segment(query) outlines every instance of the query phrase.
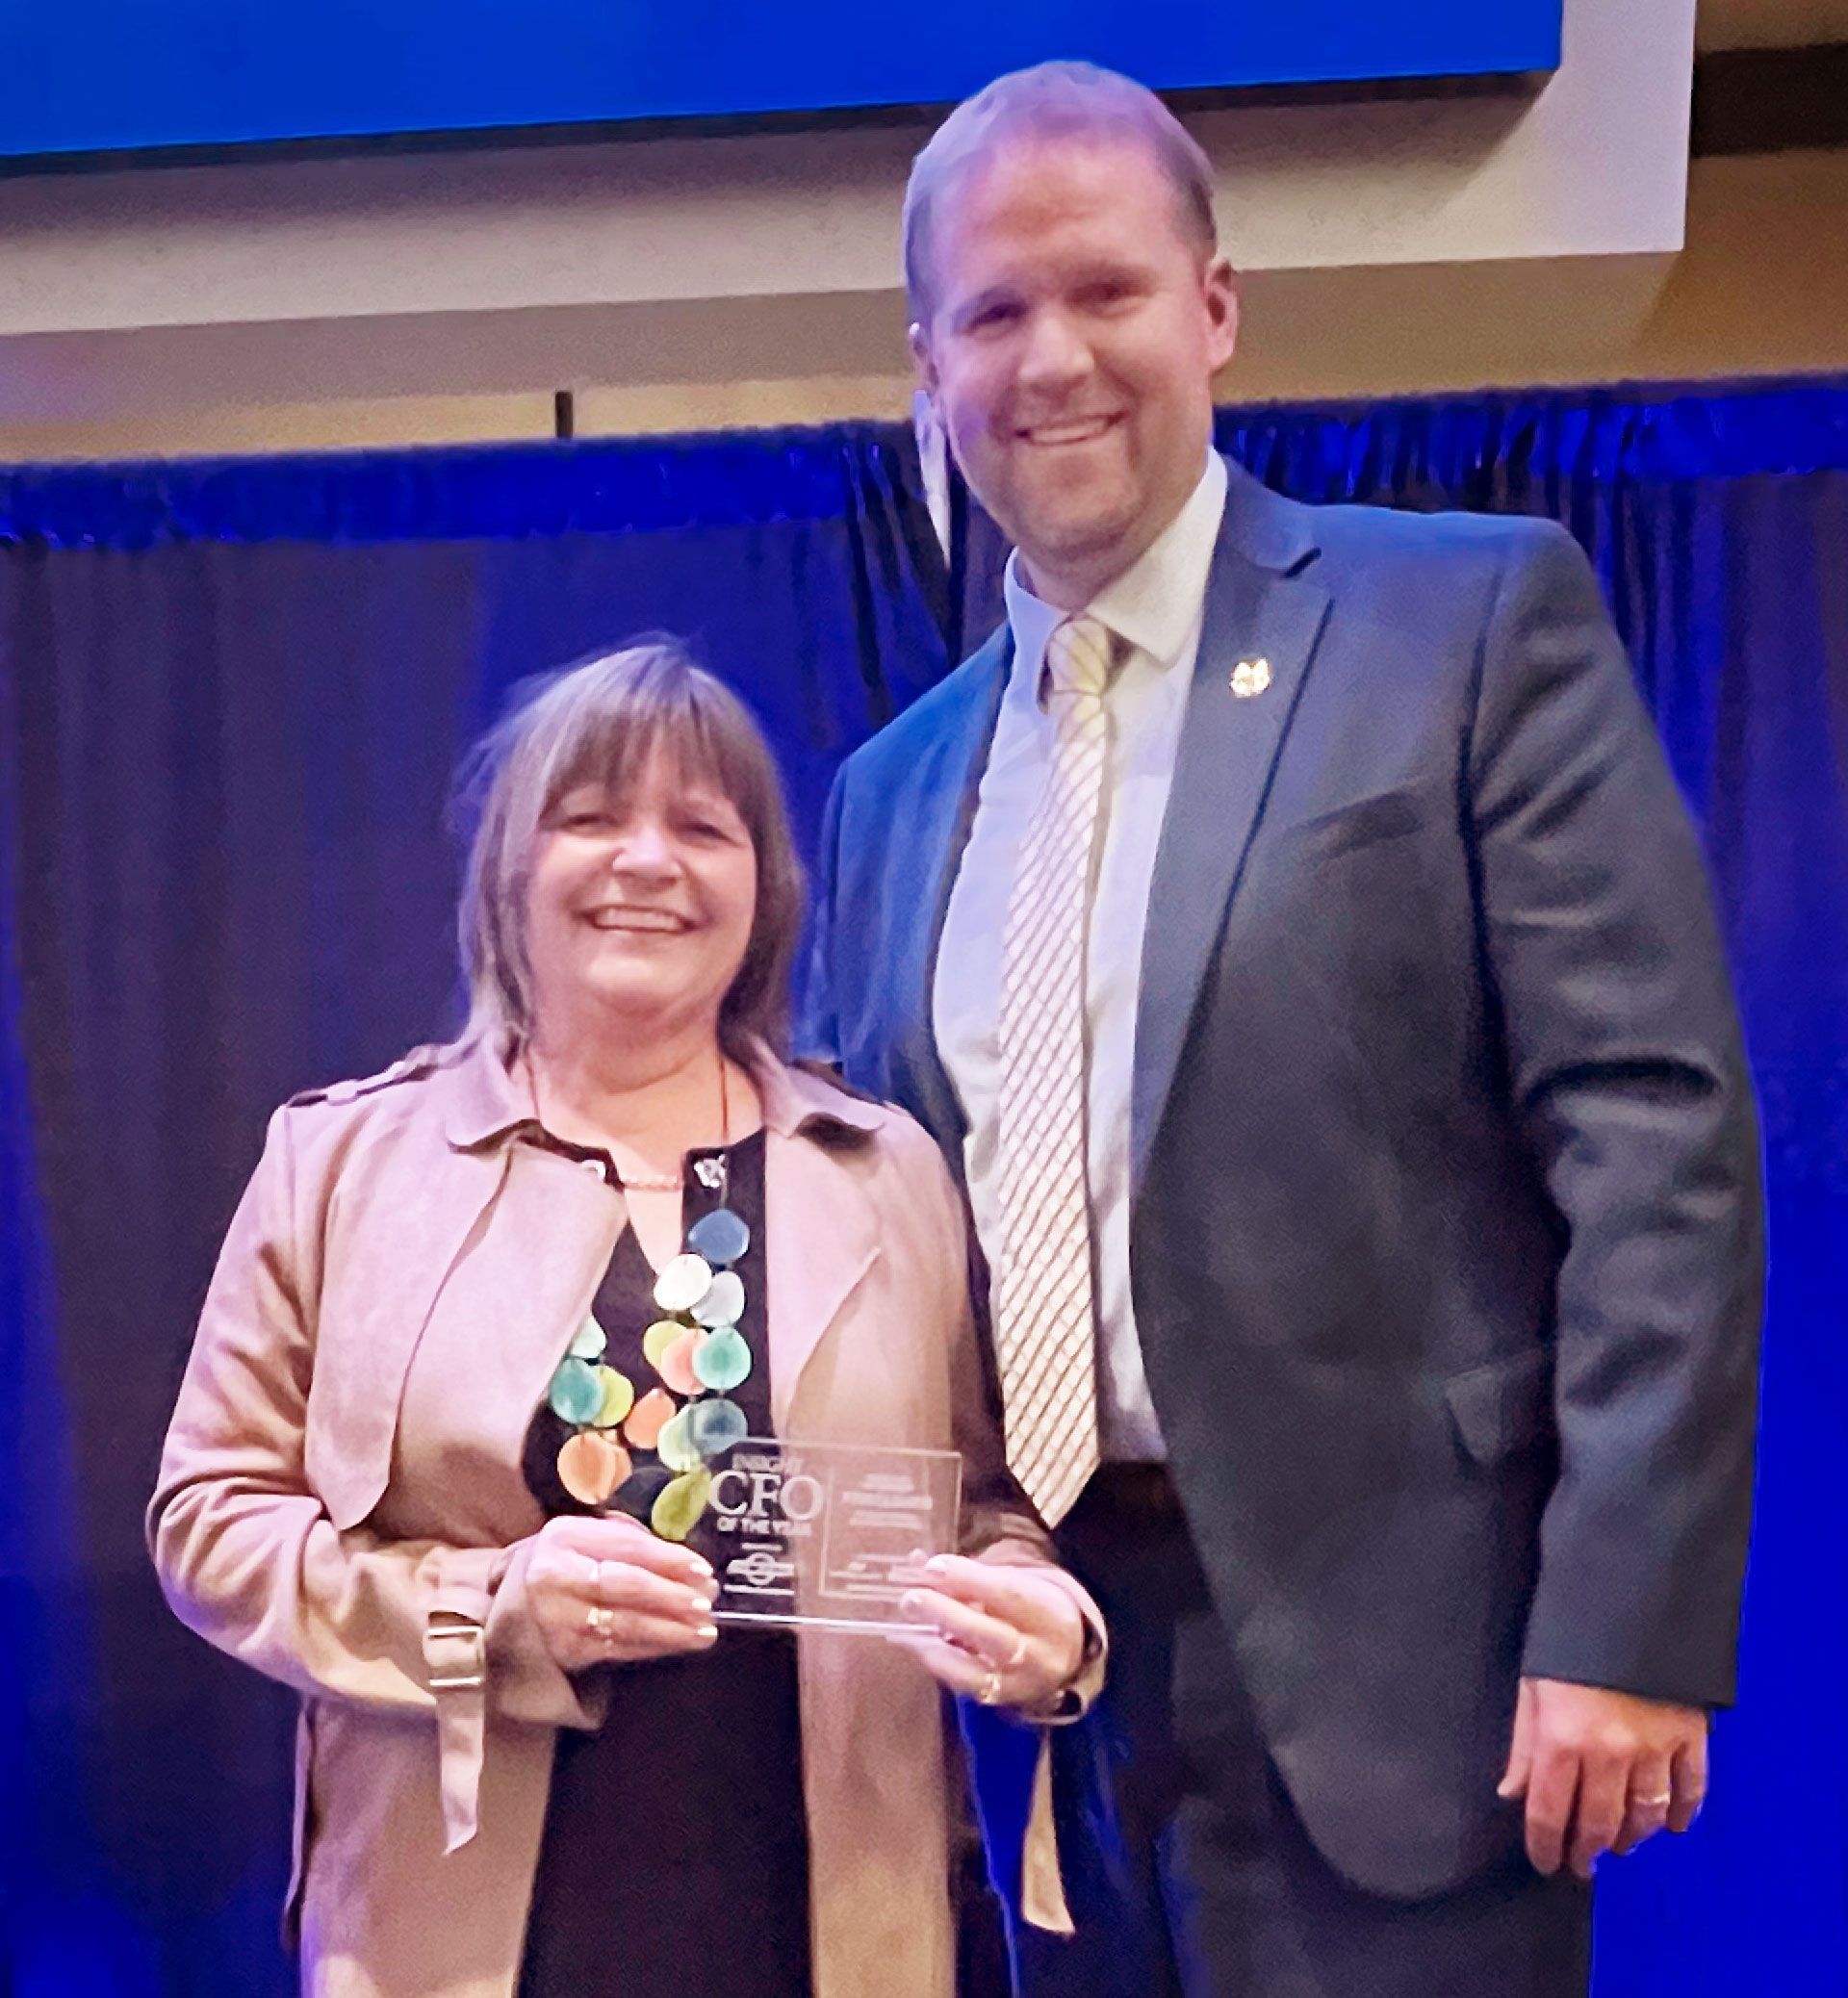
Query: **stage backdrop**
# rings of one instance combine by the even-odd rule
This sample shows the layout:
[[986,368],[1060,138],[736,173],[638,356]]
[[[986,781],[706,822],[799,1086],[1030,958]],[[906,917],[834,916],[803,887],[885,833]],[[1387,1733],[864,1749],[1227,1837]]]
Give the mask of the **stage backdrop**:
[[[852,426],[795,435],[0,474],[0,1998],[280,1998],[291,1984],[273,1921],[286,1867],[289,1702],[178,1629],[162,1607],[141,1547],[140,1513],[215,1247],[276,1101],[304,1085],[371,1070],[454,1023],[449,931],[455,867],[442,825],[449,770],[519,678],[654,627],[681,632],[757,706],[784,761],[806,841],[839,756],[942,674],[997,615],[1000,551],[991,527],[961,517],[947,571],[923,512],[909,441],[896,429]],[[1600,1918],[1599,1998],[1837,1998],[1848,1985],[1848,1635],[1842,1587],[1848,1499],[1848,383],[1704,397],[1561,397],[1224,417],[1221,441],[1267,479],[1303,497],[1543,512],[1563,519],[1593,554],[1708,847],[1763,1103],[1773,1218],[1763,1460],[1740,1709],[1719,1727],[1714,1802],[1695,1834],[1607,1869]]]

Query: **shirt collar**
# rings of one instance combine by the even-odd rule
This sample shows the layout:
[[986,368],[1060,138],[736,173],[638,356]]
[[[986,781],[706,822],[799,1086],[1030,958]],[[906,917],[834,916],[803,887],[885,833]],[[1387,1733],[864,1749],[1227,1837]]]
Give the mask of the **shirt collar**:
[[[1228,477],[1224,460],[1210,451],[1202,475],[1177,516],[1133,565],[1102,589],[1085,609],[1122,640],[1165,668],[1176,664],[1200,616],[1226,500]],[[1047,641],[1065,615],[1037,597],[1021,578],[1017,550],[1009,556],[1004,575],[1004,597],[1016,657],[1012,683],[1037,692]]]
[[[453,1063],[447,1063],[449,1099],[444,1125],[450,1143],[459,1149],[478,1149],[538,1127],[530,1096],[511,1067],[515,1050],[509,1037],[485,1033],[456,1049]],[[826,1141],[868,1136],[890,1114],[883,1107],[849,1094],[824,1077],[784,1064],[761,1042],[754,1043],[746,1063],[759,1097],[765,1125],[780,1136],[809,1135]]]

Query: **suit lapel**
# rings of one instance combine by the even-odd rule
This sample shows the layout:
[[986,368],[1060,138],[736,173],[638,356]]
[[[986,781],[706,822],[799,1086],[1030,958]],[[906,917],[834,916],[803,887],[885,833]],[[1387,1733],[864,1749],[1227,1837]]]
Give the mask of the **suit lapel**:
[[902,1023],[897,1038],[899,1056],[911,1085],[904,1100],[946,1150],[955,1153],[965,1131],[958,1099],[936,1046],[933,998],[937,968],[951,893],[971,828],[1013,653],[1011,632],[1005,623],[961,670],[960,704],[947,722],[927,736],[892,816],[892,835],[898,845],[889,858],[898,878],[911,883],[914,896],[886,943],[894,943],[890,1018]]
[[[1131,1186],[1139,1191],[1208,964],[1219,943],[1266,794],[1329,606],[1327,593],[1298,574],[1316,552],[1306,511],[1276,499],[1233,466],[1225,516],[1209,583],[1203,626],[1150,890],[1138,1007],[1132,1107]],[[1239,685],[1261,688],[1241,697],[1233,684],[1242,661]]]

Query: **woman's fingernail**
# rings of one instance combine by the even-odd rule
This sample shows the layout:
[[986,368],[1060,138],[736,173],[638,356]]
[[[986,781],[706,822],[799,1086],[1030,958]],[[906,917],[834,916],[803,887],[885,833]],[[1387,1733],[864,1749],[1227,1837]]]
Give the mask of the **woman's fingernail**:
[[690,1608],[697,1614],[705,1614],[710,1611],[715,1598],[712,1594],[696,1589],[689,1593],[688,1601]]
[[710,1622],[699,1627],[696,1634],[706,1641],[715,1640],[719,1634],[718,1627]]

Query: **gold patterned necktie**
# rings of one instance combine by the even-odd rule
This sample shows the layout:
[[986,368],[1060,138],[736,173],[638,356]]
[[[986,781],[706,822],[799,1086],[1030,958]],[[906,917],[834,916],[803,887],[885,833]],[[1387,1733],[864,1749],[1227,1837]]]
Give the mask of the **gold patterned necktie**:
[[1009,1464],[1024,1492],[1050,1526],[1066,1514],[1098,1464],[1091,1234],[1087,1180],[1086,969],[1088,928],[1109,735],[1104,699],[1115,662],[1115,639],[1096,619],[1074,616],[1055,628],[1046,650],[1044,704],[1054,729],[1050,767],[1021,849],[1005,922],[999,1024],[999,1133],[1002,1252],[995,1331]]

